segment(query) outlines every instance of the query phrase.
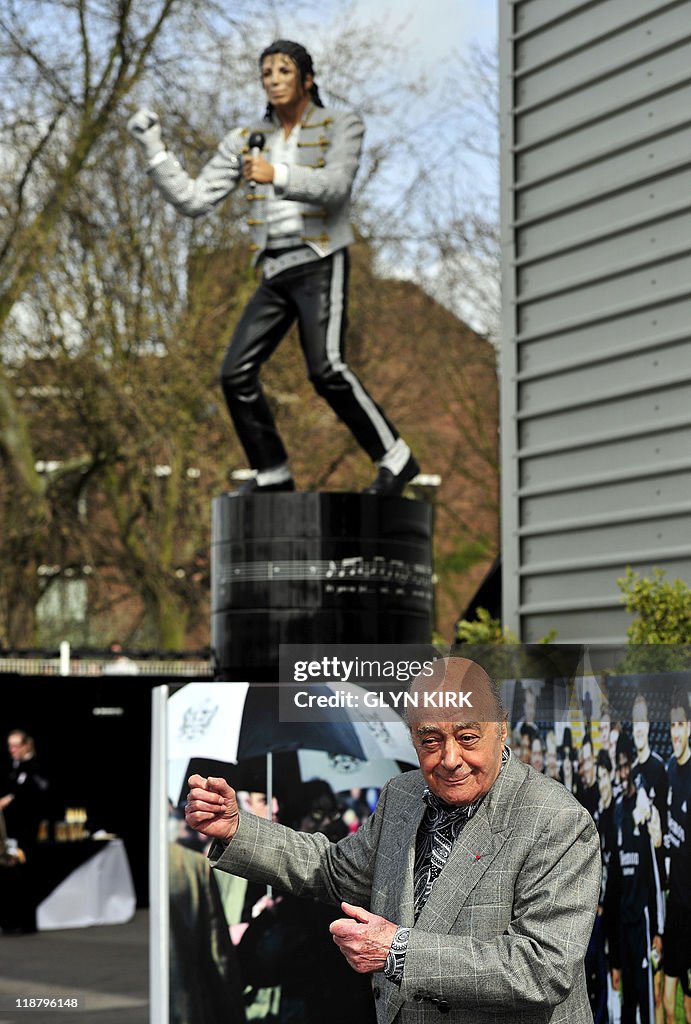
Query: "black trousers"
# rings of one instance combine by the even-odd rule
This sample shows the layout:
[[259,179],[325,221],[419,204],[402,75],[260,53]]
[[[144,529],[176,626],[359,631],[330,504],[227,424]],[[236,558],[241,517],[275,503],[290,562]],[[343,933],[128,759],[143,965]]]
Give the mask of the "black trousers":
[[287,461],[287,454],[259,381],[259,369],[275,350],[292,324],[297,318],[300,341],[310,380],[318,394],[326,400],[339,418],[347,425],[361,446],[375,462],[380,459],[399,437],[398,432],[344,361],[349,263],[347,251],[342,250],[330,256],[284,271],[269,279],[264,278],[244,310],[224,358],[221,369],[221,385],[232,420],[250,466],[260,472],[274,468]]
[[644,916],[635,924],[620,924],[622,1012],[620,1024],[636,1024],[636,1007],[640,1012],[640,1024],[654,1024],[654,996],[652,974],[649,958],[651,939],[646,909]]

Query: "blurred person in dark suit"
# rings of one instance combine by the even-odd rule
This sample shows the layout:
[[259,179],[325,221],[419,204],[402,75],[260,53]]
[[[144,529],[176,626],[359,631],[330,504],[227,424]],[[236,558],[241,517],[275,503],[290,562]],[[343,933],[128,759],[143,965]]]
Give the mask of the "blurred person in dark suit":
[[8,751],[12,762],[0,801],[0,813],[4,815],[5,833],[12,842],[7,845],[10,850],[17,848],[17,860],[14,865],[3,869],[0,881],[0,926],[4,934],[19,935],[36,932],[33,868],[32,862],[38,839],[39,826],[49,815],[50,785],[38,762],[33,738],[25,730],[13,729],[7,736]]
[[169,842],[170,968],[170,1024],[245,1024],[243,990],[237,954],[231,940],[215,876],[205,855],[175,842]]
[[7,834],[10,838],[14,838],[29,860],[37,842],[39,823],[48,816],[49,782],[38,762],[34,740],[23,730],[15,729],[10,732],[7,738],[8,751],[12,760],[12,764],[0,803],[0,811],[4,812]]

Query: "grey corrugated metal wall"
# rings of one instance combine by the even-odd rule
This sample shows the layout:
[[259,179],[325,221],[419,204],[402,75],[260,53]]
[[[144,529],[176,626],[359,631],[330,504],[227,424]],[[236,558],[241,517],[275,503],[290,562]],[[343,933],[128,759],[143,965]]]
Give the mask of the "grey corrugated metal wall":
[[502,399],[502,497],[503,619],[527,643],[555,627],[560,642],[623,641],[629,621],[616,581],[627,565],[649,574],[654,565],[691,583],[691,0],[500,0],[500,33],[503,279]]

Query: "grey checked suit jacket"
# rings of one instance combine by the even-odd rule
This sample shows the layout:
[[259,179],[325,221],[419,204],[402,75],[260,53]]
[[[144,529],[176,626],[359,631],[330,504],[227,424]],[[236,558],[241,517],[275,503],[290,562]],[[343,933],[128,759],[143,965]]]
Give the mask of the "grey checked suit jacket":
[[[305,232],[301,240],[322,258],[350,244],[354,238],[350,220],[350,200],[353,181],[358,168],[364,130],[362,120],[352,112],[317,107],[310,104],[302,116],[298,146],[298,162],[290,166],[288,183],[282,191],[276,190],[276,196],[306,204],[303,214]],[[272,140],[281,129],[277,119],[271,122],[264,120],[251,127],[234,128],[224,137],[215,153],[195,178],[190,177],[174,156],[169,153],[148,172],[159,191],[182,214],[195,218],[208,213],[241,184],[245,184],[241,176],[243,154],[249,153],[249,139],[252,131],[262,131],[266,141],[261,154],[271,163]],[[250,228],[255,264],[267,245],[267,229],[264,214],[266,186],[257,185],[255,189],[246,188],[245,194],[248,210],[246,222]]]
[[379,972],[372,977],[379,1024],[439,1021],[467,1024],[504,1020],[526,1024],[592,1024],[583,963],[597,905],[600,880],[599,842],[592,818],[562,786],[511,757],[475,815],[465,826],[418,919],[414,922],[413,881],[415,838],[425,807],[422,797],[424,782],[420,771],[407,772],[386,784],[373,817],[351,836],[334,845],[321,835],[299,834],[244,813],[233,841],[225,849],[216,843],[210,852],[212,865],[291,892],[336,903],[345,900],[411,929],[402,985],[396,985]]

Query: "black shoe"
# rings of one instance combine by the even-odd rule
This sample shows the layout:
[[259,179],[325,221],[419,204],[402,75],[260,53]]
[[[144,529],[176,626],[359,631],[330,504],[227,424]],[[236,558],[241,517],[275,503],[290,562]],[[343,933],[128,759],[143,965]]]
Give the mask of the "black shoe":
[[292,478],[273,484],[259,485],[255,476],[242,483],[237,489],[226,493],[228,497],[244,496],[262,493],[285,492],[291,492],[295,491],[295,484]]
[[380,467],[376,478],[369,486],[362,491],[363,494],[372,494],[382,496],[400,496],[406,484],[420,472],[420,468],[412,453],[400,472],[396,475],[386,467]]

